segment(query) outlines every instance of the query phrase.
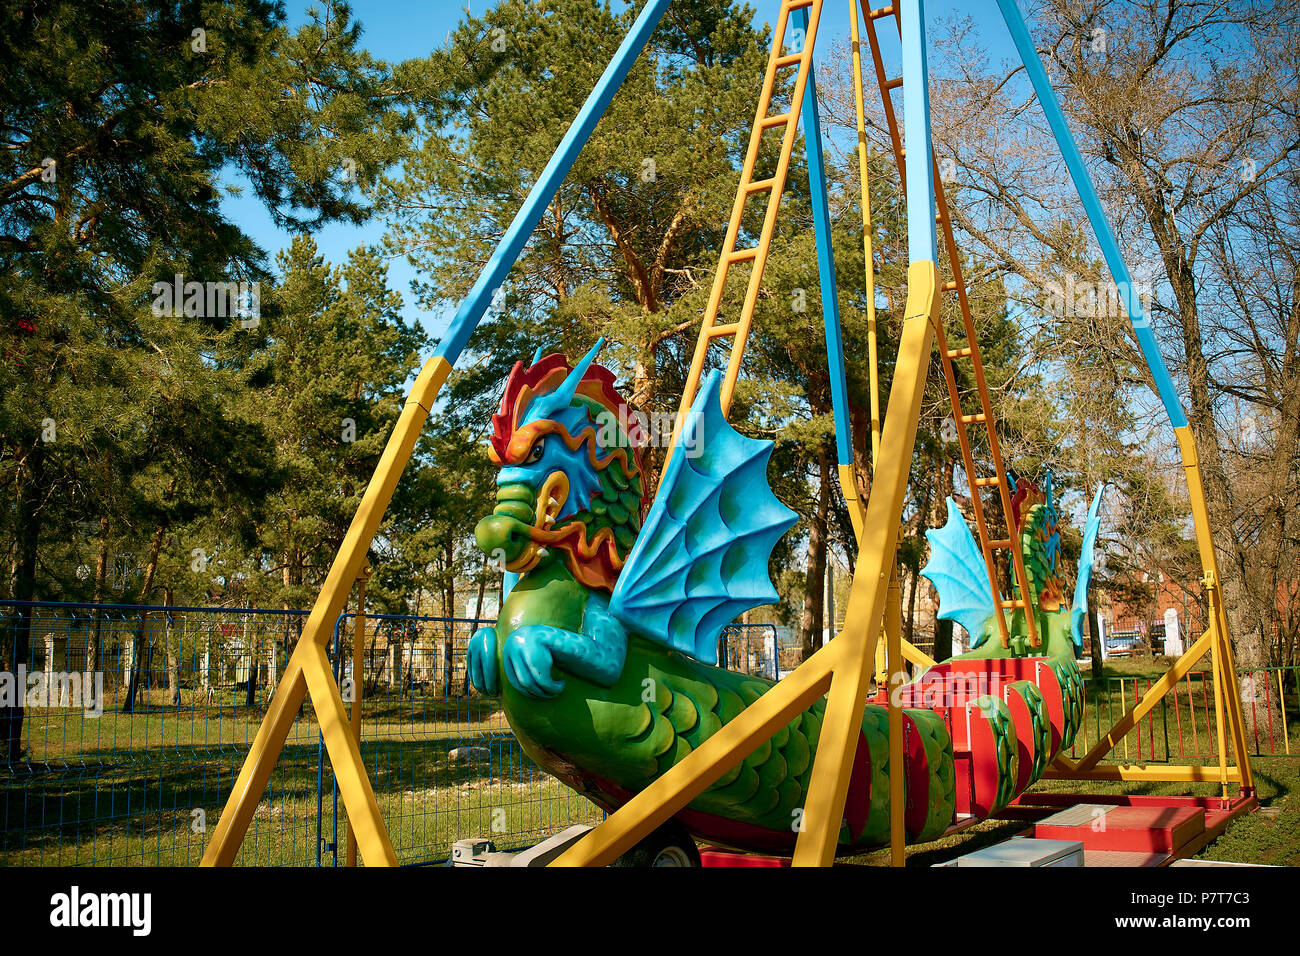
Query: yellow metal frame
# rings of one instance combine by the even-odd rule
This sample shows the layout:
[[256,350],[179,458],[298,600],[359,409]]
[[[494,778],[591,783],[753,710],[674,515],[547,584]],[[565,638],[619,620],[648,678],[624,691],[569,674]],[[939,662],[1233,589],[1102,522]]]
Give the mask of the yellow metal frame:
[[[860,27],[857,13],[859,0],[849,0],[849,8],[854,102],[857,128],[857,151],[861,190],[861,206],[866,282],[868,353],[870,399],[870,436],[871,458],[873,466],[879,459],[880,427],[878,348],[877,321],[875,298],[875,262],[869,180],[868,148],[865,126],[865,113],[861,55]],[[845,476],[841,468],[841,481],[843,485]]]
[[[1207,629],[1146,693],[1141,696],[1077,763],[1060,756],[1044,776],[1051,779],[1128,780],[1184,782],[1188,781],[1219,782],[1223,799],[1229,799],[1229,783],[1238,783],[1243,796],[1254,795],[1253,773],[1246,738],[1240,689],[1235,676],[1235,659],[1218,579],[1218,570],[1194,436],[1189,426],[1175,428],[1187,482],[1196,539],[1203,572],[1202,584],[1209,608]],[[1122,742],[1127,756],[1127,736],[1156,704],[1169,694],[1208,652],[1211,656],[1218,766],[1131,766],[1127,764],[1100,766],[1100,761]],[[1230,765],[1227,757],[1229,737],[1236,764]]]
[[354,830],[359,853],[367,865],[396,865],[396,857],[361,759],[359,747],[326,654],[326,647],[354,582],[365,564],[367,552],[436,398],[452,367],[443,357],[430,359],[418,376],[309,617],[202,858],[202,866],[231,866],[305,696],[310,694],[348,818]]
[[[373,570],[367,565],[362,570],[357,580],[357,612],[354,621],[352,683],[353,697],[350,708],[350,726],[353,737],[359,748],[361,740],[362,707],[364,690],[364,658],[366,635],[365,594],[367,585]],[[357,865],[358,850],[355,831],[349,818],[346,828],[346,866],[353,867]]]
[[[1011,490],[1008,485],[961,261],[937,160],[932,150],[931,157],[936,208],[936,222],[940,227],[952,277],[940,287],[943,293],[955,293],[967,342],[964,348],[949,349],[941,322],[936,335],[964,469],[970,486],[970,499],[979,544],[997,611],[994,615],[1003,648],[1010,646],[1006,612],[1024,609],[1029,646],[1040,646],[1035,616],[1027,611],[1023,597],[1027,592],[1027,574],[1018,542],[1011,507]],[[897,3],[872,10],[866,0],[861,0],[882,106],[904,197],[907,186],[903,171],[905,153],[892,100],[892,91],[902,87],[902,78],[887,78],[875,20],[891,16],[900,32],[902,23]],[[960,359],[969,360],[980,405],[978,413],[964,414],[953,362]],[[983,425],[994,473],[985,477],[977,476],[967,426]],[[850,12],[854,42],[855,99],[859,120],[859,142],[860,164],[864,169],[865,132],[861,102],[861,59],[857,37],[857,10]],[[1005,537],[994,539],[989,529],[983,496],[985,489],[997,490],[1005,526]],[[1022,599],[1003,599],[995,555],[998,550],[1008,551],[1011,574],[1020,587]]]

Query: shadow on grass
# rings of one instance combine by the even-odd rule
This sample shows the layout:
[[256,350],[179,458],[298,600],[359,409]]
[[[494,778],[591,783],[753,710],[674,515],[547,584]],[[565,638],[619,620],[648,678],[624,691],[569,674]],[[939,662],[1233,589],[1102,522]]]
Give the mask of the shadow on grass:
[[[88,763],[27,763],[0,770],[0,862],[7,865],[78,862],[197,863],[207,830],[219,817],[246,755],[234,746],[212,754],[188,746],[156,747],[145,754],[96,754]],[[550,781],[525,755],[509,733],[438,739],[363,740],[362,755],[378,800],[390,813],[428,816],[445,810],[485,812],[502,806],[502,789],[519,792]],[[326,754],[322,769],[316,744],[286,744],[250,826],[249,839],[259,847],[278,840],[286,852],[270,854],[275,862],[315,863],[319,798],[322,839],[334,832],[333,774]]]

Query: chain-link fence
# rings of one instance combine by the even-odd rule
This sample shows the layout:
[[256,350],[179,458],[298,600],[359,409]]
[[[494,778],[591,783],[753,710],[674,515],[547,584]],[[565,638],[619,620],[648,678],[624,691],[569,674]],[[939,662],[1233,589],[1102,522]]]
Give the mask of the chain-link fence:
[[[0,865],[190,865],[198,863],[306,619],[304,612],[242,608],[192,608],[0,602],[0,803]],[[489,835],[503,848],[529,844],[573,823],[599,819],[598,809],[533,766],[510,731],[496,699],[478,696],[466,681],[465,648],[479,621],[368,615],[361,686],[363,755],[401,863],[444,860],[454,839]],[[346,823],[312,709],[301,708],[236,861],[241,864],[328,865],[342,858]],[[346,697],[352,695],[354,615],[340,617],[331,649]]]
[[[294,610],[0,602],[0,743],[0,865],[195,865],[199,861],[302,629],[306,613]],[[577,822],[598,823],[603,814],[595,806],[534,766],[509,728],[497,698],[479,696],[468,684],[465,648],[482,621],[366,614],[360,671],[353,665],[358,616],[349,612],[337,620],[329,650],[345,701],[362,700],[362,755],[400,863],[440,863],[458,838],[489,836],[502,850],[526,846]],[[236,860],[243,865],[339,865],[345,858],[346,817],[312,709],[305,704],[295,720]],[[719,642],[720,664],[757,676],[776,677],[785,649],[772,625],[733,625]]]

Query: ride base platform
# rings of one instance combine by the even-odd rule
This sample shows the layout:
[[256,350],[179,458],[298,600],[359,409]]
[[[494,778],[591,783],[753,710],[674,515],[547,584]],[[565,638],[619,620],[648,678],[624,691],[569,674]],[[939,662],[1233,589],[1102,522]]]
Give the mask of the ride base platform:
[[[1259,807],[1253,794],[1226,800],[1216,797],[1091,794],[1026,793],[994,818],[1006,820],[1022,820],[1033,824],[1018,835],[1050,840],[1077,841],[1084,845],[1084,867],[1161,867],[1195,854],[1223,833],[1232,820]],[[746,853],[713,847],[701,847],[700,854],[703,867],[789,867],[790,859]]]

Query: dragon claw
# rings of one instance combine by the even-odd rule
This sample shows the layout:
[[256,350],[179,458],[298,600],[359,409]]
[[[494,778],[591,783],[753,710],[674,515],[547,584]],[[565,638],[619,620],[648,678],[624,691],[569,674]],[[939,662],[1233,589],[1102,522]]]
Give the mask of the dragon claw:
[[496,658],[497,635],[494,628],[486,627],[477,631],[470,640],[467,651],[470,682],[481,693],[492,696],[499,694],[500,684]]
[[549,628],[527,625],[515,629],[506,639],[502,654],[506,676],[512,686],[526,697],[537,699],[554,698],[564,689],[565,682],[553,676],[554,657],[545,639]]

